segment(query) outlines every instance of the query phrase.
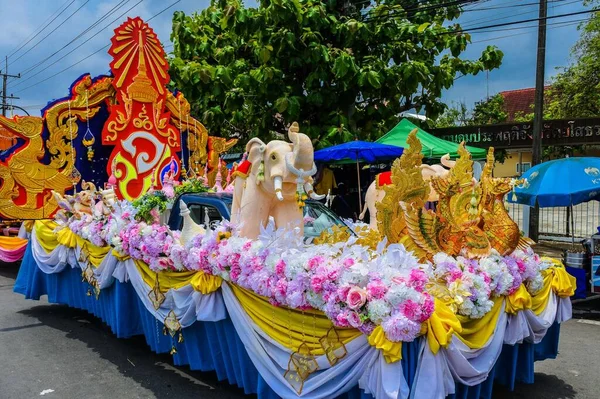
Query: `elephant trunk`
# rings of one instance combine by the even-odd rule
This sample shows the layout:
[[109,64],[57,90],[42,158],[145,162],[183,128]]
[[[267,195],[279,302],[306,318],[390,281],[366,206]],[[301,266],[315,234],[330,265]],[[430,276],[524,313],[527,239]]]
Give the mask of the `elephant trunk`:
[[294,122],[290,127],[288,131],[288,137],[293,145],[293,163],[296,169],[307,171],[312,168],[314,161],[314,156],[312,142],[308,136],[299,132],[299,127],[297,122]]
[[274,177],[274,188],[276,195],[276,196],[279,201],[283,201],[284,198],[282,189],[283,185],[283,180],[281,176],[278,176]]
[[325,198],[326,195],[319,195],[315,193],[313,187],[311,183],[305,183],[304,186],[305,190],[311,199],[320,200],[324,198]]

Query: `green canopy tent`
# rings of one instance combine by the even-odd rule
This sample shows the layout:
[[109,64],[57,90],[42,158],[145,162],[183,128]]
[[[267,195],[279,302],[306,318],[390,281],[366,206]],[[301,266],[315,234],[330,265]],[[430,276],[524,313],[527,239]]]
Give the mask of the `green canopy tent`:
[[[409,147],[406,141],[409,133],[414,129],[418,129],[417,138],[421,141],[423,148],[422,153],[427,158],[438,159],[448,153],[452,159],[458,157],[458,144],[438,138],[423,130],[412,123],[407,119],[402,119],[394,128],[378,140],[377,143],[397,146],[405,148]],[[487,151],[484,149],[468,146],[466,147],[471,154],[473,159],[485,159]]]

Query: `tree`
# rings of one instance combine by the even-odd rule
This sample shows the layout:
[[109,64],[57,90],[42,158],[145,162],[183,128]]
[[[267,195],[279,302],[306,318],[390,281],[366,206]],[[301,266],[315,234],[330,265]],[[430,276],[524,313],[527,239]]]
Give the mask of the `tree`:
[[[600,67],[600,14],[596,12],[590,15],[589,19],[580,26],[581,36],[571,52],[574,62],[556,75],[552,82],[549,98],[548,112],[555,118],[596,117],[600,115]],[[592,5],[593,9],[598,9],[599,0],[585,0],[584,5]]]
[[471,119],[469,122],[470,125],[483,125],[496,124],[506,122],[508,118],[508,114],[505,110],[504,105],[504,97],[499,93],[487,99],[476,102],[473,110]]
[[390,0],[367,1],[361,0],[261,0],[257,8],[247,8],[238,0],[212,0],[208,8],[192,15],[176,12],[173,18],[174,57],[170,61],[172,81],[192,103],[192,109],[213,133],[239,137],[242,143],[250,137],[270,138],[274,132],[284,132],[291,122],[298,121],[303,131],[313,139],[317,147],[340,143],[356,138],[372,140],[387,132],[398,122],[398,113],[409,110],[424,110],[429,117],[435,117],[445,110],[445,105],[439,101],[442,90],[451,87],[457,74],[468,75],[499,67],[503,53],[490,45],[477,60],[460,59],[470,40],[468,33],[455,33],[461,26],[448,22],[457,18],[462,12],[460,4],[467,1],[449,2],[445,0],[408,1]]
[[432,128],[443,128],[461,126],[465,126],[470,124],[472,116],[464,102],[455,102],[446,108],[446,109],[437,119],[433,121],[428,123],[428,126]]

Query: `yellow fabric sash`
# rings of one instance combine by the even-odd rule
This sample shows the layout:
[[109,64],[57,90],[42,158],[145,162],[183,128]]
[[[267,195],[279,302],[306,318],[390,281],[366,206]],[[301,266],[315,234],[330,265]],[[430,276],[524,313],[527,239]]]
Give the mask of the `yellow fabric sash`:
[[505,311],[510,314],[515,314],[520,311],[527,309],[531,309],[532,305],[532,297],[527,290],[524,284],[521,284],[518,290],[506,298],[506,302]]
[[372,333],[368,337],[368,343],[377,349],[382,351],[384,358],[387,363],[394,363],[402,359],[402,342],[393,342],[387,339],[383,330],[382,326],[377,326]]
[[[318,340],[327,335],[328,331],[334,324],[320,311],[310,310],[301,311],[284,307],[278,307],[271,305],[267,299],[250,291],[233,284],[228,284],[242,307],[259,328],[273,339],[290,350],[295,351],[303,342],[307,345],[313,355],[322,355],[326,353]],[[359,330],[348,328],[335,328],[340,341],[346,344],[362,334]]]
[[27,245],[28,241],[27,239],[23,239],[18,237],[0,236],[0,248],[4,248],[2,249],[9,251],[13,251],[21,248],[26,245]]
[[437,354],[437,353],[441,347],[447,347],[451,340],[453,334],[462,332],[462,326],[456,314],[451,310],[449,306],[441,300],[435,298],[435,309],[433,315],[425,322],[427,339],[432,353]]
[[[221,286],[222,279],[217,276],[208,275],[200,271],[179,272],[161,271],[158,276],[160,291],[164,293],[171,289],[177,289],[190,284],[196,290],[206,295],[215,291]],[[151,270],[149,266],[144,262],[140,260],[133,260],[136,266],[145,283],[150,287],[154,287],[157,273]]]
[[505,312],[505,307],[502,306],[504,298],[495,298],[493,307],[486,315],[479,319],[472,319],[466,316],[458,315],[457,316],[461,323],[462,327],[462,332],[460,333],[455,332],[456,336],[471,349],[480,349],[487,343],[494,332],[501,312]]
[[111,253],[119,262],[123,262],[131,258],[129,257],[131,256],[122,254],[121,253],[114,249],[111,252]]
[[51,251],[59,245],[56,233],[53,232],[57,225],[54,221],[50,220],[37,220],[34,225],[34,227],[37,239],[44,250],[48,253],[53,252]]
[[534,312],[537,315],[541,314],[546,308],[552,292],[560,297],[568,297],[573,295],[576,287],[576,279],[567,273],[564,267],[551,267],[541,272],[545,281],[542,289],[532,297],[532,304],[531,308]]

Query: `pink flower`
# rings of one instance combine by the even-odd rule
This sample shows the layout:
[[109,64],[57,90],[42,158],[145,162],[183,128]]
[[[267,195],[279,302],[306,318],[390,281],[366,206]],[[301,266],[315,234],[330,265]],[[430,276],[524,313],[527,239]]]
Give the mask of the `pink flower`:
[[400,313],[399,312],[385,321],[382,325],[385,334],[388,339],[393,342],[411,342],[417,337],[421,330],[420,324],[414,321],[410,320]]
[[341,302],[345,301],[347,297],[349,291],[351,287],[347,285],[338,288],[337,293],[338,301]]
[[336,323],[337,326],[342,327],[348,327],[349,325],[347,312],[342,312],[338,314],[335,319]]
[[409,278],[409,285],[419,292],[423,292],[428,281],[427,276],[425,272],[419,269],[412,269]]
[[320,275],[316,275],[311,278],[311,286],[314,292],[318,294],[322,292],[323,288],[323,284],[325,280],[326,279],[322,276]]
[[286,265],[285,261],[281,259],[281,260],[278,261],[275,267],[275,271],[278,277],[280,277],[284,276],[286,267]]
[[357,328],[361,327],[363,323],[360,316],[357,312],[351,311],[349,311],[347,316],[348,324],[353,327]]
[[152,216],[153,220],[154,223],[158,223],[160,219],[160,214],[156,208],[154,208],[150,210],[150,215]]
[[356,310],[362,307],[366,302],[367,298],[367,294],[365,290],[357,286],[353,286],[348,292],[346,299],[349,309]]
[[376,280],[370,281],[366,287],[369,300],[376,299],[382,299],[385,295],[387,291],[387,287],[385,285],[381,280],[377,279]]
[[354,259],[350,258],[348,258],[344,260],[343,265],[344,267],[348,268],[354,265],[355,263]]
[[421,311],[421,316],[419,320],[422,323],[429,319],[433,313],[434,311],[434,300],[432,296],[428,294],[425,294],[425,298]]
[[458,269],[452,269],[449,273],[448,277],[447,278],[448,282],[451,283],[458,279],[462,278],[462,271]]
[[309,270],[312,270],[321,265],[325,262],[325,259],[321,256],[316,256],[308,260],[308,266]]
[[400,304],[399,309],[402,314],[409,319],[413,321],[419,321],[422,313],[419,304],[409,299]]

